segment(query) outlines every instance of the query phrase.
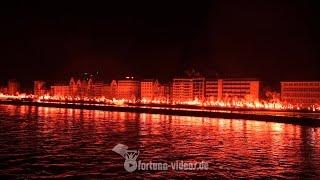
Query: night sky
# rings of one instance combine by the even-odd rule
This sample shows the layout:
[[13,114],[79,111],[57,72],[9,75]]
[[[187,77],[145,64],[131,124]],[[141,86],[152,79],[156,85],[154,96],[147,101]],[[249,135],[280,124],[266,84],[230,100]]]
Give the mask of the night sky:
[[319,46],[319,9],[314,1],[260,1],[255,0],[213,1],[124,1],[104,1],[104,3],[80,2],[59,3],[55,1],[18,1],[14,3],[1,5],[0,54],[0,78],[3,83],[10,78],[15,78],[25,83],[31,83],[34,79],[53,80],[66,80],[71,75],[83,72],[93,72],[98,70],[105,79],[117,78],[124,75],[135,75],[148,78],[155,77],[167,78],[180,74],[188,68],[193,68],[209,76],[217,75],[224,76],[254,77],[269,81],[305,79],[320,80]]

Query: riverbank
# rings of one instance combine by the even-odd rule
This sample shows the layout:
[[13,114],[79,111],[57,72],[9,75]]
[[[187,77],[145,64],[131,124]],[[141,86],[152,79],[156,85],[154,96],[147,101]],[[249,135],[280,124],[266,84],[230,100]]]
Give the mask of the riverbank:
[[201,109],[202,108],[192,109],[193,108],[188,109],[177,106],[163,107],[141,106],[117,106],[113,105],[93,104],[72,103],[50,102],[44,102],[22,101],[0,101],[0,104],[15,105],[21,106],[22,105],[41,107],[67,108],[93,110],[112,111],[125,112],[144,113],[157,114],[170,115],[187,116],[208,117],[213,118],[236,119],[241,119],[261,121],[285,123],[292,124],[308,126],[316,127],[320,127],[320,119],[313,118],[307,117],[294,117],[273,115],[273,111],[270,111],[270,114],[252,114],[240,113],[241,109],[236,109],[233,111],[228,110],[228,112],[222,110],[218,111],[210,110],[212,111]]

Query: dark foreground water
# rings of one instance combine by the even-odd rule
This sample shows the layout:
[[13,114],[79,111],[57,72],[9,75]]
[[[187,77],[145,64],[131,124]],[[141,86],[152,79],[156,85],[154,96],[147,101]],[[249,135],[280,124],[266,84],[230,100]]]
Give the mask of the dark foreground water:
[[[94,178],[153,178],[166,177],[173,178],[184,177],[191,178],[207,176],[219,178],[236,178],[240,177],[251,178],[285,178],[310,177],[315,178],[320,177],[320,129],[286,124],[245,120],[232,120],[208,118],[174,116],[86,110],[66,109],[22,106],[0,105],[0,176],[16,178],[56,178],[71,177]],[[209,163],[209,170],[195,171],[174,171],[170,169],[166,171],[136,171],[132,173],[125,171],[123,165],[125,159],[111,150],[118,143],[126,144],[130,149],[141,151],[138,160],[145,162],[173,162],[177,161],[192,162],[199,162],[204,161]]]

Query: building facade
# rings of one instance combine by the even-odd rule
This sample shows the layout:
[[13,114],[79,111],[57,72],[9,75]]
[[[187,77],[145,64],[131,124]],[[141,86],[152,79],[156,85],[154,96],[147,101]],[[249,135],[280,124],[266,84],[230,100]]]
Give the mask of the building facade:
[[[106,84],[101,81],[95,81],[91,78],[83,79],[83,80],[71,78],[68,85],[61,84],[55,85],[51,87],[51,94],[57,96],[61,96],[78,97],[82,98],[86,97],[91,98],[104,97],[110,99],[114,98],[135,101],[140,99],[141,100],[153,101],[154,100],[166,102],[183,102],[198,101],[203,102],[207,101],[228,100],[243,100],[254,101],[259,100],[260,81],[253,79],[206,79],[203,77],[181,78],[174,78],[171,84],[162,84],[157,80],[151,79],[147,79],[140,81],[137,80],[132,77],[126,77],[125,79],[117,80],[113,80],[110,84]],[[42,82],[37,82],[37,88],[35,82],[35,91],[43,86]]]
[[172,90],[172,100],[175,102],[182,102],[198,100],[203,101],[205,97],[205,78],[199,77],[197,78],[175,78],[173,79]]
[[193,84],[193,99],[195,100],[204,101],[205,99],[205,78],[200,77],[198,78],[194,78],[192,79],[193,83],[192,86]]
[[159,97],[160,85],[158,80],[150,79],[145,79],[140,82],[141,86],[141,100],[143,100],[150,101],[159,99]]
[[120,80],[117,81],[117,90],[116,95],[117,99],[134,100],[132,101],[140,99],[140,81],[136,80],[132,77],[126,77],[126,79]]
[[60,84],[56,84],[52,86],[51,87],[51,94],[52,96],[65,97],[70,96],[69,86],[68,85]]
[[111,84],[110,85],[110,96],[113,100],[113,98],[117,98],[117,94],[118,84],[116,80],[112,80]]
[[174,80],[173,78],[172,89],[172,98],[173,102],[181,102],[192,101],[193,99],[193,80],[190,78],[175,78]]
[[9,80],[8,83],[7,90],[7,94],[10,95],[16,95],[20,93],[20,83],[18,81],[14,80]]
[[293,104],[309,105],[316,104],[320,104],[320,81],[282,81],[281,84],[281,101]]
[[81,82],[82,81],[78,80],[77,81],[72,77],[69,82],[69,95],[73,97],[75,97],[79,96],[80,92],[79,91],[81,86]]
[[260,81],[253,79],[207,79],[205,85],[206,85],[205,90],[206,94],[205,96],[207,101],[228,100],[243,100],[254,101],[259,100],[260,85]]
[[182,102],[198,100],[199,101],[204,101],[205,99],[205,78],[199,77],[195,78],[177,78],[173,79],[172,86],[172,100],[175,102]]
[[171,85],[169,84],[161,84],[159,87],[159,94],[157,99],[155,100],[157,100],[169,103],[171,100]]
[[244,100],[253,101],[259,100],[260,81],[253,79],[219,79],[218,82],[218,99],[240,99]]
[[55,96],[67,96],[71,97],[88,98],[98,98],[102,97],[111,98],[111,92],[110,84],[106,84],[101,81],[94,81],[94,80],[90,78],[86,79],[80,79],[76,80],[75,78],[71,78],[68,85],[64,84],[57,84],[53,86],[51,86],[51,94]]
[[38,97],[38,96],[42,96],[46,94],[46,89],[45,84],[47,84],[43,81],[34,81],[34,95]]
[[104,83],[101,81],[98,81],[94,82],[92,86],[94,87],[92,87],[93,93],[92,91],[91,96],[96,97],[103,97],[105,96],[104,87]]
[[[218,80],[216,79],[206,79],[205,84],[205,97],[207,101],[214,101],[218,100]],[[221,95],[220,96],[221,98]]]
[[8,94],[7,87],[0,87],[0,94]]
[[105,82],[102,86],[102,91],[101,89],[102,96],[97,96],[100,97],[104,97],[108,99],[112,99],[113,97],[111,94],[111,85],[109,84],[105,84]]

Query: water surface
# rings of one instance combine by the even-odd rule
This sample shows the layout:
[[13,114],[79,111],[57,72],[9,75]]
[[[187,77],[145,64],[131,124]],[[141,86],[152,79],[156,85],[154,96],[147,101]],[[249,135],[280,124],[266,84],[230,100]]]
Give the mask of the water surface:
[[[270,122],[243,120],[233,120],[197,117],[190,117],[148,114],[55,108],[5,105],[0,105],[0,176],[20,178],[51,178],[74,177],[97,178],[111,178],[136,177],[140,178],[153,177],[167,177],[171,178],[186,177],[190,178],[207,176],[219,178],[261,178],[320,177],[320,129],[295,125]],[[176,160],[191,161],[209,161],[209,170],[201,171],[137,171],[130,174],[123,169],[124,158],[110,150],[119,143],[125,144],[131,149],[138,149],[140,153],[138,159],[143,161],[164,162],[171,162]]]

